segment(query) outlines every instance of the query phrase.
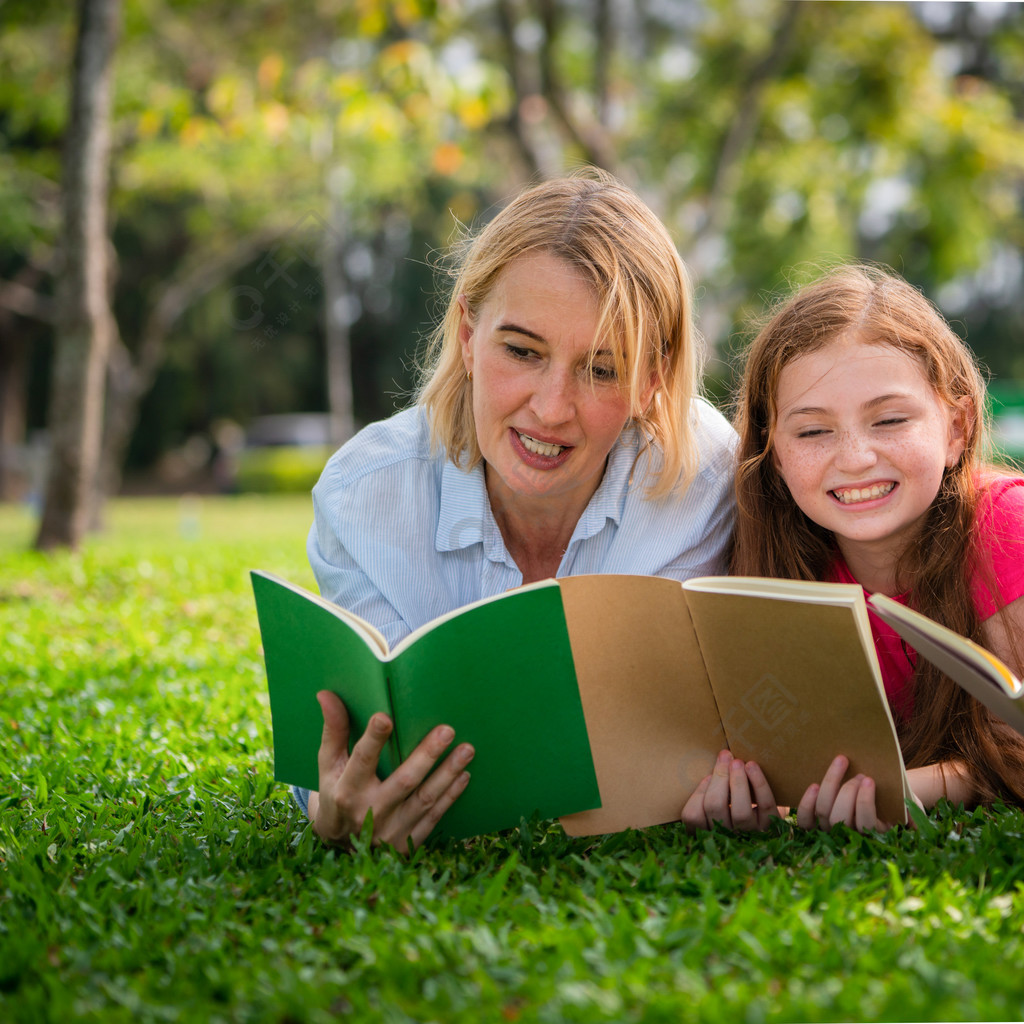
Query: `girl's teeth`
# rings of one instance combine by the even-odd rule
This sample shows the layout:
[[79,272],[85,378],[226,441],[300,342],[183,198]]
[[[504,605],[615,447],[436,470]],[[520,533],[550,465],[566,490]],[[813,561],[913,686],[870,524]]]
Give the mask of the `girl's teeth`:
[[524,447],[529,451],[535,454],[550,457],[556,456],[562,452],[565,446],[556,445],[542,442],[520,432],[518,436]]
[[893,481],[888,483],[864,488],[855,488],[833,491],[834,496],[843,504],[848,504],[880,498],[889,493],[895,485]]

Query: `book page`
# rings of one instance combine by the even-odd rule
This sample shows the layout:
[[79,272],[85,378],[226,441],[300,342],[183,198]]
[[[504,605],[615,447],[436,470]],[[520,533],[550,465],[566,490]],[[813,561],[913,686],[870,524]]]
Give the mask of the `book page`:
[[985,649],[925,616],[881,594],[874,594],[869,600],[872,609],[895,630],[922,656],[926,658],[1015,729],[1024,735],[1024,689],[1018,679],[1002,661]]
[[[779,803],[795,806],[811,783],[820,782],[834,757],[842,753],[850,759],[848,778],[862,771],[877,783],[879,815],[890,823],[906,821],[905,798],[910,795],[894,724],[884,693],[861,589],[852,585],[820,584],[812,601],[792,601],[794,587],[780,587],[790,596],[779,601],[772,593],[775,583],[738,587],[748,593],[732,593],[700,584],[684,585],[731,750],[736,757],[759,762]],[[835,605],[822,600],[835,587]]]
[[714,764],[716,754],[726,742],[679,582],[655,577],[617,575],[565,577],[560,583],[602,802],[601,808],[561,818],[569,835],[597,834],[678,821],[685,801]]
[[372,624],[320,595],[297,585],[274,574],[260,570],[251,570],[251,576],[271,581],[278,586],[286,589],[308,601],[319,606],[332,615],[348,623],[352,629],[362,637],[366,643],[374,649],[377,654],[383,657],[388,655],[389,649],[386,639]]

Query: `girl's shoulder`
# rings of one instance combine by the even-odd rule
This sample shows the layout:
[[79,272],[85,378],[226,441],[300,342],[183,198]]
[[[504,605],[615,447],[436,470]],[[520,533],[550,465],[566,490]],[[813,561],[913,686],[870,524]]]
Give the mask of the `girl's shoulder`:
[[1024,522],[1024,477],[993,469],[979,475],[977,482],[979,497],[977,509],[977,519],[979,528],[990,526],[1014,525]]
[[980,616],[984,620],[1000,608],[1024,595],[1024,477],[993,471],[978,479],[979,497],[975,521],[975,557],[973,579],[974,600]]

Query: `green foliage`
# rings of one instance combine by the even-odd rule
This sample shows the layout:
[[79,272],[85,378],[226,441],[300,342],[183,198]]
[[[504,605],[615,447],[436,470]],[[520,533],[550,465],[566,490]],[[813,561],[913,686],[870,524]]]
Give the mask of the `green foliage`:
[[330,447],[281,445],[243,450],[239,457],[234,484],[237,491],[262,493],[299,492],[308,493],[319,478],[324,466],[332,451]]
[[114,502],[112,537],[92,540],[82,554],[47,557],[22,551],[32,528],[24,509],[0,506],[0,668],[4,697],[0,729],[0,1018],[15,1024],[55,1021],[326,1021],[342,1017],[391,1021],[674,1021],[1005,1020],[1024,1016],[1019,967],[1024,951],[1024,814],[1008,809],[968,814],[943,807],[915,830],[860,837],[845,830],[801,835],[784,822],[762,837],[715,832],[689,837],[673,826],[597,839],[570,839],[554,824],[530,822],[508,833],[418,851],[411,859],[361,846],[344,855],[320,846],[271,772],[269,714],[247,568],[261,566],[311,586],[302,545],[311,510],[307,498],[241,498]]

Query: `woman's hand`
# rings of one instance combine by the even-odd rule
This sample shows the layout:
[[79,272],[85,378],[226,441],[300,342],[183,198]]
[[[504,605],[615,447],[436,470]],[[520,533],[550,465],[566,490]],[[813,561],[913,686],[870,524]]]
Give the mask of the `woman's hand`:
[[373,810],[373,844],[390,844],[405,853],[410,839],[414,847],[419,846],[470,781],[465,768],[475,753],[469,744],[458,745],[427,779],[428,774],[454,738],[453,730],[444,724],[436,727],[385,781],[377,778],[378,758],[392,732],[392,721],[381,712],[372,716],[365,732],[348,753],[349,719],[344,703],[334,694],[323,690],[316,695],[323,713],[324,725],[319,755],[319,793],[310,793],[309,814],[318,835],[330,844],[344,844],[360,832],[368,811]]
[[736,831],[765,831],[771,819],[779,816],[779,811],[769,785],[759,765],[734,758],[727,749],[719,753],[712,774],[704,778],[690,797],[682,811],[681,819],[689,832],[710,828],[714,822]]
[[[850,762],[844,755],[839,755],[831,763],[821,783],[810,786],[805,793],[797,809],[797,825],[804,829],[829,829],[837,824],[843,824],[858,831],[873,830],[881,832],[888,831],[893,825],[878,818],[876,807],[876,789],[874,780],[861,773],[843,782]],[[908,775],[915,801],[922,811],[925,807],[913,787],[913,771]]]

